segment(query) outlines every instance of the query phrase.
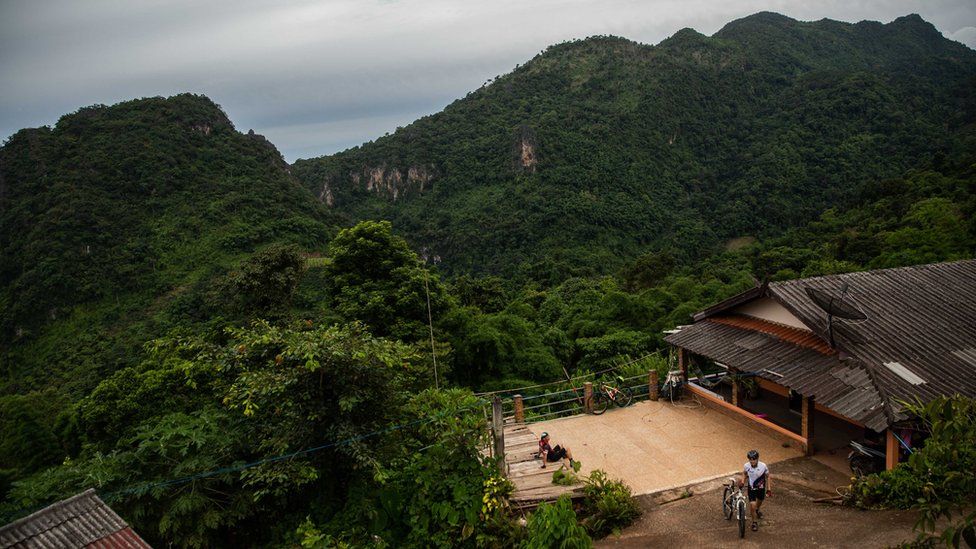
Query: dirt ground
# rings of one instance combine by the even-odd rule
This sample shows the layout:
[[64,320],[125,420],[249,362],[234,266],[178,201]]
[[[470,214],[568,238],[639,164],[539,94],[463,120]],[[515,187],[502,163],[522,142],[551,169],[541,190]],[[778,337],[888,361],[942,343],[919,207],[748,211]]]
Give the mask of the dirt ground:
[[739,539],[737,522],[725,520],[721,513],[722,481],[718,480],[691,487],[692,496],[679,499],[686,489],[639,497],[644,514],[635,524],[621,532],[621,536],[611,536],[596,543],[596,547],[790,547],[887,547],[915,538],[912,528],[917,514],[907,511],[864,511],[811,501],[836,493],[834,489],[850,479],[812,459],[801,458],[787,461],[771,467],[773,495],[763,505],[764,516],[758,532],[747,531],[744,539]]

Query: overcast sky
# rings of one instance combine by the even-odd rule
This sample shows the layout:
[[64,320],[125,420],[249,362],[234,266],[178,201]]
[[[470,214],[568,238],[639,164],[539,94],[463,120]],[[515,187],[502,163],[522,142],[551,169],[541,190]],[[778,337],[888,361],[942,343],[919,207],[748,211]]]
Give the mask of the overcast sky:
[[424,115],[434,113],[496,75],[507,73],[551,44],[592,35],[613,34],[654,45],[685,26],[710,36],[731,20],[760,11],[774,11],[805,21],[826,18],[854,22],[866,19],[887,22],[903,14],[918,13],[946,36],[976,49],[976,0],[624,0],[606,3],[593,0],[332,0],[321,1],[187,0],[0,0],[0,140],[22,128],[54,124],[61,115],[95,103],[111,104],[131,98],[192,92],[205,94],[222,106],[240,131],[251,129],[269,138],[290,161],[336,152],[383,135]]

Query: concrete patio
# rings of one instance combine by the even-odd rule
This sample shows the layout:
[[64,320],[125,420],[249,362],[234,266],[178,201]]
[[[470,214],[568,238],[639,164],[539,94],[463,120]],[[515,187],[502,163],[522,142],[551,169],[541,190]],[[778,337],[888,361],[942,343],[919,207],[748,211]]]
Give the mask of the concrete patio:
[[695,401],[687,399],[676,404],[664,400],[640,402],[626,408],[612,408],[601,416],[580,415],[527,425],[537,438],[544,431],[551,433],[552,443],[567,446],[582,464],[582,473],[586,474],[595,469],[600,469],[628,484],[636,496],[682,486],[725,475],[741,472],[747,450],[759,449],[762,461],[766,462],[775,478],[775,463],[802,455],[797,447],[784,447],[783,441],[713,409],[696,405]]

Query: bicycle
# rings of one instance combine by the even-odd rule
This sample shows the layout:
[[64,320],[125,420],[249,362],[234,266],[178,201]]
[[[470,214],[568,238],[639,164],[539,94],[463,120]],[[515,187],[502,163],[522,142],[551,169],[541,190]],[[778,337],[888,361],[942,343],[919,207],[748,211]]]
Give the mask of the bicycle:
[[731,520],[733,515],[737,515],[740,538],[744,538],[746,529],[747,513],[747,499],[738,485],[735,477],[730,477],[729,482],[724,488],[722,506],[723,504],[723,514],[726,520]]
[[[599,415],[605,412],[609,407],[611,402],[615,403],[618,407],[626,407],[632,403],[633,397],[631,390],[627,387],[619,388],[602,382],[599,387],[594,393],[592,397],[592,408],[591,413],[594,415]],[[618,379],[618,383],[623,380]]]

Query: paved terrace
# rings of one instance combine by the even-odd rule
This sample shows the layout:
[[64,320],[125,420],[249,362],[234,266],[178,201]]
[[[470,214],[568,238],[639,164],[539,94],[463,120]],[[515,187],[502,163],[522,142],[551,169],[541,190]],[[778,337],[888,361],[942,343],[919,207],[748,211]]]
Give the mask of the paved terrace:
[[508,435],[518,429],[518,435],[511,440],[518,445],[508,457],[510,477],[517,487],[512,500],[531,500],[533,494],[551,496],[557,491],[545,487],[553,469],[547,467],[545,478],[537,472],[541,462],[532,459],[531,452],[543,430],[551,434],[553,444],[567,446],[582,464],[581,475],[598,468],[628,484],[635,495],[646,494],[741,472],[747,450],[756,448],[775,476],[774,463],[803,455],[796,446],[784,447],[784,439],[737,420],[713,408],[698,405],[694,400],[687,399],[675,404],[665,400],[639,402],[627,408],[612,408],[601,416],[581,415],[506,428],[506,447],[510,446]]

